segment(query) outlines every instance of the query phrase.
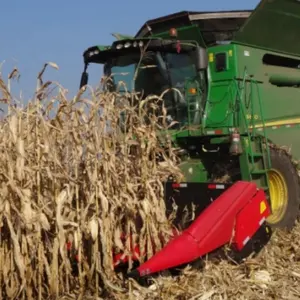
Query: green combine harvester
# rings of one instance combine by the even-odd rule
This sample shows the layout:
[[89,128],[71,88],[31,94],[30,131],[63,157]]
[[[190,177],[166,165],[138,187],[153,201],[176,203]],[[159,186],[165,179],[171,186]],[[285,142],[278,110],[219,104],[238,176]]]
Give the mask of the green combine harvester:
[[[180,167],[185,177],[185,182],[172,182],[172,175],[165,185],[165,198],[169,213],[171,209],[171,200],[175,201],[182,210],[178,211],[175,225],[179,224],[184,206],[196,205],[197,219],[183,228],[181,234],[175,236],[164,248],[143,264],[131,272],[130,276],[143,276],[188,263],[227,244],[231,240],[237,253],[255,251],[268,241],[272,228],[293,228],[299,215],[300,201],[300,190],[297,161],[300,157],[300,140],[299,136],[300,106],[296,101],[300,101],[300,42],[298,36],[300,25],[300,2],[295,0],[262,0],[254,11],[195,12],[182,12],[147,21],[134,37],[115,35],[118,39],[112,45],[91,47],[84,52],[85,69],[81,79],[81,88],[88,83],[87,66],[92,63],[104,64],[104,74],[113,78],[114,85],[109,89],[123,91],[117,84],[121,81],[126,82],[129,91],[140,92],[146,97],[152,94],[159,95],[168,88],[172,89],[164,95],[164,104],[167,109],[168,120],[179,122],[170,129],[174,144],[182,149],[182,154]],[[135,81],[133,79],[137,66],[153,65],[153,68],[141,68]],[[126,263],[126,258],[121,259],[121,254],[116,254],[114,264]],[[141,48],[146,52],[141,62]]]

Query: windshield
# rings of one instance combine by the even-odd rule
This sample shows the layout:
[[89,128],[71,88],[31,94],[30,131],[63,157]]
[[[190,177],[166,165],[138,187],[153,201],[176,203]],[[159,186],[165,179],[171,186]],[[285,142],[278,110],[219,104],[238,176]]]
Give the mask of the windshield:
[[[143,93],[143,98],[151,94],[156,95],[162,93],[161,88],[168,85],[167,80],[163,78],[157,58],[159,53],[147,52],[141,59],[141,55],[137,53],[133,53],[113,58],[105,64],[105,75],[111,77],[113,81],[114,89],[121,93],[127,90],[129,92],[139,92]],[[150,77],[153,80],[149,80]]]
[[189,103],[195,99],[188,99],[187,90],[190,83],[194,83],[197,77],[197,73],[193,57],[187,53],[179,55],[175,53],[166,53],[164,57],[166,64],[167,69],[171,84],[174,89],[170,92],[171,94],[172,103],[169,103],[166,101],[167,110],[169,114],[170,121],[179,121],[183,125],[187,124],[189,120],[188,101]]
[[163,97],[165,106],[167,110],[168,118],[170,122],[175,121],[180,122],[181,126],[188,122],[188,110],[186,90],[189,82],[195,82],[197,75],[196,69],[192,55],[188,53],[172,53],[146,52],[142,59],[140,53],[131,53],[124,56],[115,57],[105,64],[105,75],[111,77],[113,81],[113,89],[121,93],[126,91],[131,92],[140,92],[143,98],[152,95],[160,95],[168,89],[175,88],[165,93]]

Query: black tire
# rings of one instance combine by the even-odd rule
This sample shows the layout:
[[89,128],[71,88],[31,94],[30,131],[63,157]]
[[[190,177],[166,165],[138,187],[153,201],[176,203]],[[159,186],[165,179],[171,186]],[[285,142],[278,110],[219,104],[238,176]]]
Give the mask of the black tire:
[[[281,150],[270,148],[270,155],[272,168],[270,168],[280,172],[283,177],[284,177],[287,188],[287,206],[284,214],[280,220],[276,223],[269,223],[267,219],[267,223],[270,227],[275,228],[285,229],[289,230],[293,228],[297,219],[299,215],[300,201],[300,189],[299,178],[298,173],[290,158],[287,153]],[[273,199],[270,199],[271,204]]]

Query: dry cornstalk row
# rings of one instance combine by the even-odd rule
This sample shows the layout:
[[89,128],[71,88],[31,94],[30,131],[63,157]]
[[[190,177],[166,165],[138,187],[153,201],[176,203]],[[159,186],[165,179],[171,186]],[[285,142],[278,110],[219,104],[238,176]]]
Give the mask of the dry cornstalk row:
[[[112,269],[112,249],[119,249],[128,253],[130,244],[129,238],[123,243],[120,238],[121,234],[132,235],[149,257],[153,252],[150,241],[159,249],[163,246],[157,232],[162,232],[166,241],[170,232],[170,222],[166,219],[161,182],[171,173],[178,173],[174,159],[166,158],[161,164],[154,159],[158,155],[165,156],[165,149],[161,149],[155,133],[158,122],[156,115],[146,119],[144,105],[156,110],[155,99],[148,99],[133,108],[127,104],[122,105],[118,95],[106,94],[94,96],[93,101],[78,97],[68,102],[61,89],[56,98],[42,104],[40,97],[25,109],[10,107],[10,114],[0,125],[0,148],[1,204],[0,208],[1,228],[1,276],[2,298],[7,299],[43,299],[47,294],[57,298],[76,289],[82,295],[88,290],[97,295],[104,288],[120,290],[121,281]],[[66,244],[72,242],[72,248],[79,256],[79,277],[73,277]],[[55,99],[58,113],[48,119]],[[124,126],[120,129],[120,112],[125,116]],[[39,88],[38,95],[46,95],[46,92]]]

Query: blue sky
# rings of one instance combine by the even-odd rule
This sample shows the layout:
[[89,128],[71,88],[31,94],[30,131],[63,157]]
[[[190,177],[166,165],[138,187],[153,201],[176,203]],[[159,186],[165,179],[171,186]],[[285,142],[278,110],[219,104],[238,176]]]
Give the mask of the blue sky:
[[[60,71],[48,70],[44,79],[57,80],[70,91],[70,97],[77,91],[83,66],[82,57],[83,51],[90,46],[98,44],[109,44],[115,39],[111,36],[111,32],[119,32],[134,35],[146,20],[184,10],[201,11],[245,9],[253,9],[258,4],[259,0],[249,0],[245,1],[231,0],[224,1],[220,0],[201,1],[192,0],[188,1],[176,0],[152,0],[148,1],[130,0],[118,0],[110,1],[92,0],[86,1],[72,0],[55,0],[49,1],[27,0],[23,1],[17,0],[1,0],[2,13],[0,18],[1,32],[1,39],[0,62],[6,61],[2,67],[2,73],[5,78],[15,65],[21,72],[20,83],[14,83],[15,96],[21,91],[25,102],[33,94],[36,83],[37,74],[45,62],[50,61],[57,63],[60,68]],[[93,66],[90,70],[91,83],[97,82],[101,73],[101,66]]]

